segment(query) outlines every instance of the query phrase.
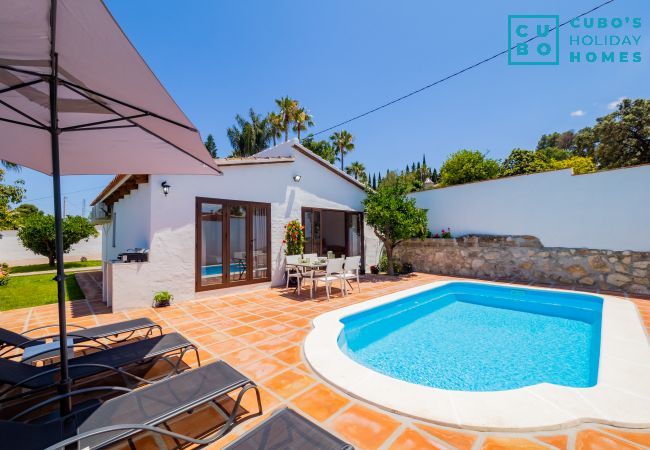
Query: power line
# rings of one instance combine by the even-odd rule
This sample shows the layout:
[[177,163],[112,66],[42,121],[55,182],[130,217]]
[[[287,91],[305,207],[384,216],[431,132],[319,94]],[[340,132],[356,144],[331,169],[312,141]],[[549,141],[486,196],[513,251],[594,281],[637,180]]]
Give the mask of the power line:
[[[315,133],[309,133],[312,137],[327,132],[378,111],[410,97],[421,92],[444,82],[461,74],[506,54],[511,50],[516,49],[517,45],[515,45],[460,70],[422,87],[358,115],[322,130]],[[573,21],[589,14],[615,1],[616,0],[608,0],[591,9],[576,16],[556,26],[550,28],[549,31],[553,31],[562,27]],[[520,43],[528,43],[540,37],[536,35]]]
[[[102,185],[94,187],[73,191],[63,193],[63,195],[75,194],[76,193],[85,192],[100,189],[105,187],[105,185]],[[28,202],[32,202],[40,200],[48,199],[53,198],[53,195],[48,195],[50,196],[46,196],[35,198],[25,198],[23,202],[23,203]]]

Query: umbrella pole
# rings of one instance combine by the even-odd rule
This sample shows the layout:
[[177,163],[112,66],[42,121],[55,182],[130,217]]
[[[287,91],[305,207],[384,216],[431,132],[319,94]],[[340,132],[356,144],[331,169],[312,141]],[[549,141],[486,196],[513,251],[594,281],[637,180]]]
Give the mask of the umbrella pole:
[[[56,51],[56,0],[52,0],[50,16],[51,38],[51,56],[52,73],[49,79],[50,130],[51,140],[52,166],[55,224],[55,256],[57,268],[55,279],[57,283],[58,314],[59,322],[60,364],[60,379],[58,388],[60,394],[67,394],[71,392],[71,381],[69,374],[67,347],[67,336],[64,263],[63,258],[63,239],[61,198],[59,139],[60,130],[58,126],[58,55]],[[68,396],[61,400],[60,407],[61,417],[71,413],[71,398]]]

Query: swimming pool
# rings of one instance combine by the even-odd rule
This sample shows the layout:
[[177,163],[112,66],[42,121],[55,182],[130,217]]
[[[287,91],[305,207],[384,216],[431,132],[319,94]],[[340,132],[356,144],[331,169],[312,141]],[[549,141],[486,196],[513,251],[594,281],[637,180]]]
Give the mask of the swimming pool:
[[[222,264],[217,265],[201,266],[201,271],[202,277],[206,277],[222,275],[223,271]],[[230,273],[233,274],[242,272],[245,268],[244,264],[230,263]]]
[[340,348],[355,361],[380,373],[409,382],[444,389],[467,391],[492,391],[512,389],[544,382],[573,387],[589,387],[597,383],[599,357],[602,299],[591,295],[542,291],[468,283],[452,283],[410,296],[396,302],[346,317],[342,321],[344,326],[338,340]]
[[349,395],[390,411],[439,424],[478,430],[513,431],[557,429],[589,421],[632,427],[650,427],[650,346],[642,320],[634,304],[624,298],[544,288],[522,287],[498,283],[465,281],[438,281],[400,291],[323,313],[312,320],[313,326],[304,343],[304,354],[307,362],[318,376]]

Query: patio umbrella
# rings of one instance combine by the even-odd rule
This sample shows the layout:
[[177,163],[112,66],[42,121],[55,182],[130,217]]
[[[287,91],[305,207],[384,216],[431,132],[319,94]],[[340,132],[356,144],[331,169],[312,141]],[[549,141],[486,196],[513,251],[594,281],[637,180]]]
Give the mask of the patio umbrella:
[[[101,0],[4,0],[0,9],[0,158],[52,175],[56,229],[56,272],[61,363],[60,392],[70,393],[71,384],[68,373],[60,176],[75,174],[165,174],[214,174],[220,172],[205,148],[198,132],[169,95],[124,34]],[[70,398],[61,402],[61,414],[70,412]]]

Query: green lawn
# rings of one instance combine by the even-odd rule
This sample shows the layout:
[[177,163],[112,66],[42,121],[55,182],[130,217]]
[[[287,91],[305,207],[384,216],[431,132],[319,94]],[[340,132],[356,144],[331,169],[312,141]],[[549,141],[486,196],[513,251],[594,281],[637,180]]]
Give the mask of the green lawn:
[[[55,268],[51,267],[47,264],[36,264],[34,265],[16,266],[10,268],[11,273],[18,273],[37,272],[41,271],[54,270]],[[65,269],[101,266],[101,260],[88,260],[90,261],[85,261],[65,262],[64,265]]]
[[[37,275],[19,276],[11,277],[8,284],[4,286],[0,286],[0,311],[43,305],[47,304],[56,303],[57,297],[56,283],[53,279],[53,274]],[[73,300],[83,299],[84,295],[79,287],[73,274],[70,274],[66,279],[66,300]]]

